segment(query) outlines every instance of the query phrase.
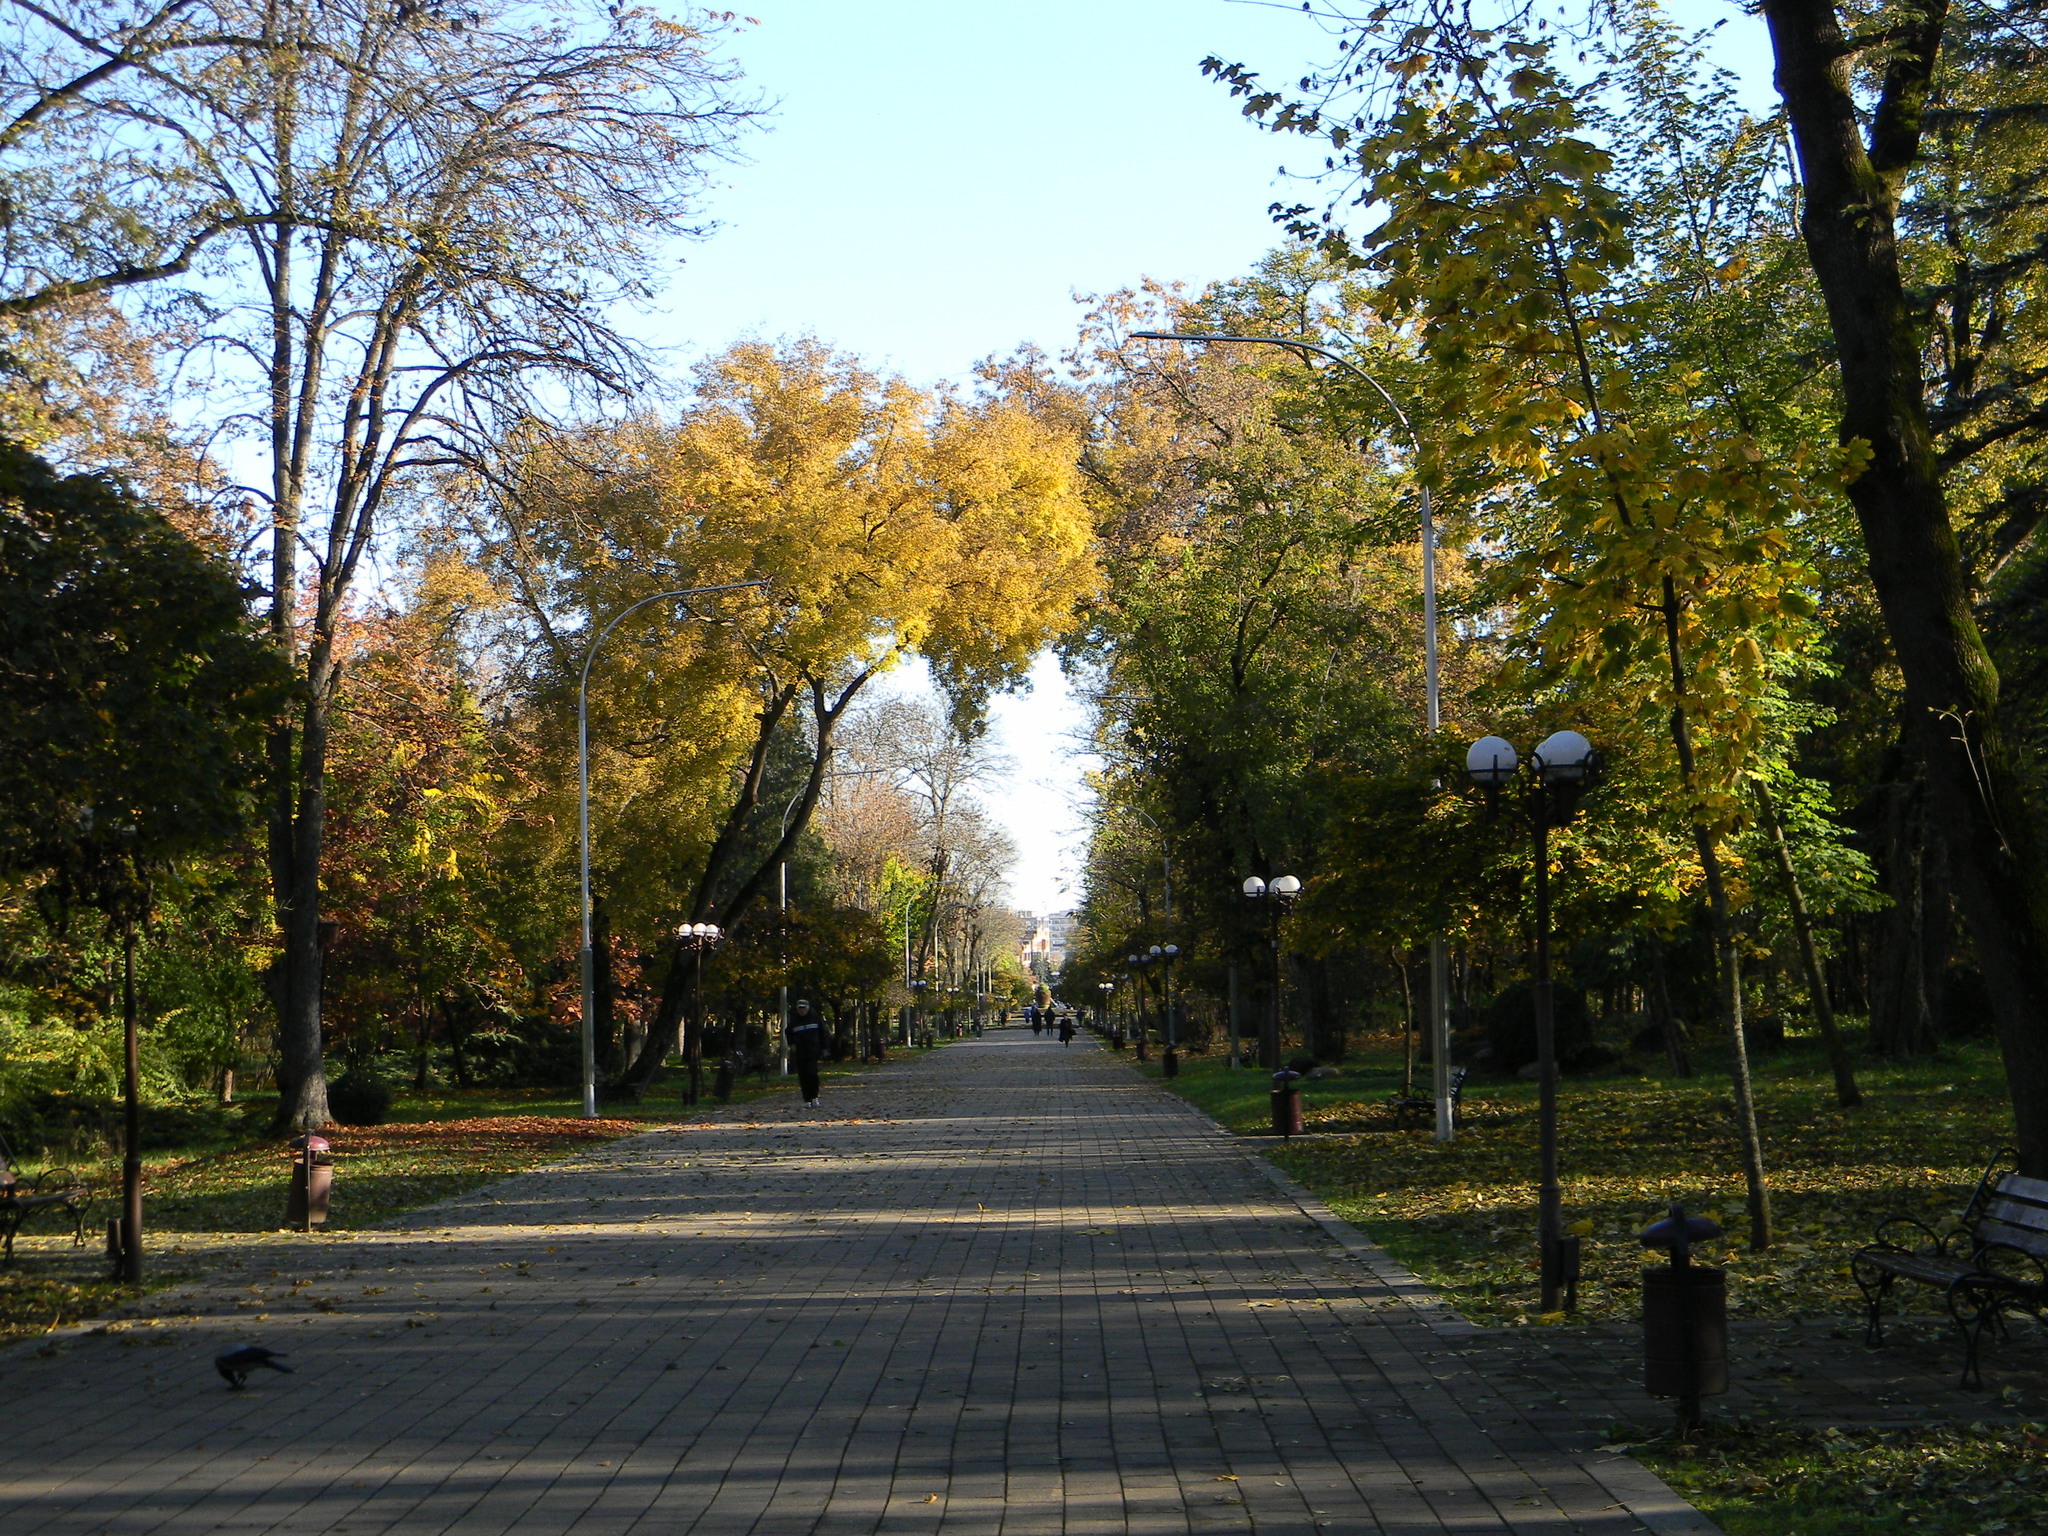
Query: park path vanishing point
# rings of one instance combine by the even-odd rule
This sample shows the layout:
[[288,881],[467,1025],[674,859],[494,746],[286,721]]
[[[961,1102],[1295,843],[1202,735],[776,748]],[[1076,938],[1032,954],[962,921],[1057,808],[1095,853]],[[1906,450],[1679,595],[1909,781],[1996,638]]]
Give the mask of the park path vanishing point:
[[[1279,1533],[1714,1532],[1640,1467],[1524,1418],[1477,1374],[1427,1298],[1316,1206],[1298,1203],[1233,1138],[1084,1039],[1069,1049],[1012,1028],[829,1083],[822,1119],[782,1095],[739,1119],[651,1132],[416,1213],[402,1228],[257,1248],[244,1274],[156,1299],[156,1314],[0,1359],[0,1536],[397,1536],[668,1536],[672,1533]],[[242,1341],[272,1346],[297,1369],[230,1392],[210,1368],[213,1353]]]

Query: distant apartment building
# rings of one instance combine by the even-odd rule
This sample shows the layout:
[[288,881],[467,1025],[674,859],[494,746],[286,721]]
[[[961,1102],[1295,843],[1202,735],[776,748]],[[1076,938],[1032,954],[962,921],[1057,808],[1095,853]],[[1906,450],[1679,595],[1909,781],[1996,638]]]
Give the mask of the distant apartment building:
[[1024,937],[1019,958],[1027,973],[1042,978],[1059,972],[1063,967],[1076,922],[1075,913],[1068,911],[1037,913],[1019,910],[1018,916]]

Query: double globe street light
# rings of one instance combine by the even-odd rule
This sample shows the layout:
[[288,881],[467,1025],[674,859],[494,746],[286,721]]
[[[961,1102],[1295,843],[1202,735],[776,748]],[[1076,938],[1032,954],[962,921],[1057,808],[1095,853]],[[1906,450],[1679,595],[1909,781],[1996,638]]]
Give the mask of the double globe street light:
[[1163,1030],[1164,1050],[1162,1058],[1162,1077],[1173,1078],[1178,1075],[1177,1037],[1172,980],[1172,966],[1181,953],[1177,945],[1168,944],[1163,946],[1154,944],[1147,952],[1147,960],[1161,968],[1163,1000]]
[[[1557,1075],[1554,1000],[1550,963],[1549,830],[1568,824],[1599,771],[1598,757],[1587,737],[1574,730],[1560,730],[1549,736],[1530,753],[1524,800],[1534,831],[1535,959],[1534,1005],[1539,1091],[1539,1240],[1542,1313],[1559,1311],[1561,1292],[1575,1292],[1578,1272],[1578,1240],[1562,1234],[1557,1164]],[[1503,738],[1489,735],[1472,744],[1466,755],[1466,773],[1493,813],[1523,765],[1515,747]]]
[[1260,1059],[1262,1067],[1271,1072],[1280,1068],[1281,1042],[1281,979],[1279,930],[1282,913],[1301,894],[1302,882],[1292,874],[1279,876],[1269,882],[1257,875],[1249,876],[1241,886],[1243,897],[1255,907],[1263,905],[1269,917],[1269,964],[1270,1006],[1260,1035]]

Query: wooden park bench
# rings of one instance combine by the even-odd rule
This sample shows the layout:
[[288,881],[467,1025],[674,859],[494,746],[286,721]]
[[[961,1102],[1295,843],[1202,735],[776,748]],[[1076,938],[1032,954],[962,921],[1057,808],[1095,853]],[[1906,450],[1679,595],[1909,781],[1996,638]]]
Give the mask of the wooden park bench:
[[2017,1312],[2048,1323],[2048,1180],[2025,1177],[2015,1172],[2016,1153],[2006,1148],[1987,1167],[1953,1231],[1941,1235],[1913,1218],[1898,1215],[1880,1223],[1872,1242],[1852,1255],[1852,1272],[1868,1303],[1866,1344],[1883,1343],[1882,1309],[1895,1283],[1905,1280],[1938,1288],[1963,1340],[1965,1354],[1961,1385],[1967,1389],[1982,1385],[1977,1358],[1984,1333],[1995,1326],[2003,1334],[2005,1315]]
[[[1436,1101],[1433,1096],[1424,1096],[1397,1094],[1390,1096],[1388,1102],[1397,1119],[1413,1115],[1434,1116]],[[1454,1117],[1460,1107],[1462,1090],[1471,1069],[1457,1065],[1450,1070],[1448,1081],[1450,1104]]]
[[33,1178],[22,1177],[4,1140],[0,1140],[0,1243],[4,1243],[4,1257],[0,1263],[12,1265],[14,1240],[24,1221],[41,1212],[57,1210],[72,1218],[75,1229],[74,1244],[83,1245],[86,1213],[90,1198],[87,1183],[77,1171],[66,1167],[54,1167]]

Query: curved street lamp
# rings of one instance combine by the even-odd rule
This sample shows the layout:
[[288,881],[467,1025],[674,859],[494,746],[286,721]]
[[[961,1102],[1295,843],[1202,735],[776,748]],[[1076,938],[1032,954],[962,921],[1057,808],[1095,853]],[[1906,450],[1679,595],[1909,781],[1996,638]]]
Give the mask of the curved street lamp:
[[[1241,344],[1281,347],[1303,358],[1320,357],[1365,382],[1385,401],[1418,458],[1421,451],[1419,436],[1396,398],[1377,377],[1333,349],[1295,337],[1141,331],[1130,333],[1133,340],[1160,341],[1194,345]],[[1435,736],[1441,727],[1438,650],[1436,542],[1431,495],[1427,483],[1417,476],[1423,584],[1426,721],[1428,735]],[[1433,1077],[1432,1088],[1436,1106],[1436,1139],[1449,1142],[1454,1134],[1449,1078],[1448,971],[1445,941],[1440,933],[1430,939],[1430,1001]]]
[[[1548,831],[1569,823],[1584,792],[1597,778],[1600,762],[1589,740],[1577,731],[1561,730],[1546,738],[1530,755],[1527,805],[1534,831],[1535,958],[1534,1003],[1539,1091],[1539,1242],[1542,1312],[1558,1311],[1561,1291],[1575,1296],[1578,1268],[1577,1239],[1563,1235],[1558,1167],[1554,993],[1551,979]],[[1523,765],[1515,747],[1502,737],[1488,735],[1473,743],[1466,755],[1466,774],[1493,812]]]
[[594,1015],[594,962],[592,948],[592,904],[590,888],[589,781],[587,729],[587,686],[590,669],[597,650],[616,626],[639,609],[659,601],[766,587],[771,583],[761,580],[663,591],[634,602],[610,620],[586,649],[579,675],[577,718],[579,797],[578,821],[579,833],[581,938],[580,957],[582,996],[581,1042],[584,1118],[596,1118]]

